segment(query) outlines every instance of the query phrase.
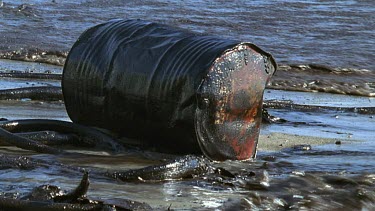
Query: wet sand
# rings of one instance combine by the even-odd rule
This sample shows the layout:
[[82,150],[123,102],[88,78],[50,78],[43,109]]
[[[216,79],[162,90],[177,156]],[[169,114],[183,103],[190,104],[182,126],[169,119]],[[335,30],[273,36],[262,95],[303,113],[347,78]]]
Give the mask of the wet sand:
[[[350,134],[344,134],[345,136],[339,132],[328,135],[321,133],[315,133],[313,137],[310,133],[303,130],[313,126],[308,126],[300,125],[297,127],[293,126],[271,125],[263,125],[258,143],[258,152],[267,151],[276,151],[295,146],[304,144],[313,146],[315,145],[336,144],[336,142],[340,142],[342,144],[349,144],[355,142],[364,141],[364,136],[359,140],[352,138]],[[54,119],[68,121],[70,120],[65,110],[64,104],[61,102],[45,103],[36,101],[24,100],[26,101],[8,100],[0,100],[0,117],[10,119],[28,119],[32,118],[37,119]],[[282,130],[274,129],[276,127],[282,127]],[[352,121],[357,118],[352,117]],[[370,122],[373,118],[369,118]]]
[[358,142],[358,140],[345,139],[337,138],[328,138],[309,136],[290,134],[284,133],[272,132],[272,133],[260,135],[258,145],[258,151],[276,151],[281,150],[287,148],[291,148],[300,145],[310,145],[312,149],[314,146],[318,145],[333,144],[338,144],[336,145],[345,144],[349,144],[354,142]]
[[[222,162],[222,166],[230,171],[247,174],[243,172],[253,172],[257,175],[262,175],[265,163],[268,163],[267,171],[271,179],[271,188],[266,191],[258,191],[262,196],[282,198],[286,195],[292,197],[295,193],[281,185],[292,184],[296,186],[302,196],[308,196],[312,194],[307,190],[314,188],[315,180],[310,181],[308,177],[299,176],[307,182],[299,184],[283,180],[287,178],[292,179],[296,177],[292,172],[309,172],[319,178],[319,172],[326,174],[336,174],[336,172],[349,172],[356,174],[362,174],[361,172],[372,172],[375,166],[374,155],[375,147],[372,130],[375,126],[375,120],[369,115],[333,111],[321,112],[311,112],[269,109],[270,113],[288,120],[290,122],[283,124],[262,124],[257,159],[243,162],[233,161]],[[170,181],[161,183],[124,183],[104,180],[99,178],[91,178],[91,184],[88,195],[94,198],[111,199],[115,198],[130,199],[147,203],[156,209],[166,210],[170,204],[172,209],[180,210],[185,209],[203,210],[218,208],[232,200],[252,199],[251,194],[255,191],[240,187],[232,187],[213,183],[200,179]],[[46,169],[38,169],[28,173],[15,169],[8,170],[0,183],[1,191],[13,193],[17,190],[17,194],[23,195],[37,185],[48,184],[58,185],[64,189],[72,189],[80,179],[81,174],[75,172],[62,174],[60,170],[53,167]],[[110,156],[103,154],[89,155],[84,153],[81,157],[66,157],[57,159],[67,165],[79,166],[89,169],[99,169],[103,171],[119,169],[135,169],[154,164],[160,161],[160,157],[156,157],[152,152],[132,153],[126,153],[120,156]],[[39,118],[59,119],[69,121],[63,103],[42,103],[28,100],[20,101],[0,101],[0,116],[10,119]],[[317,95],[313,93],[297,93],[268,90],[266,99],[273,99],[277,96],[285,99],[292,96],[300,98],[293,102],[312,102],[317,96],[321,96],[319,102],[328,102],[323,99],[331,99],[332,95]],[[54,156],[31,153],[11,147],[0,147],[0,154],[18,155],[22,154],[29,157],[45,160],[57,160]],[[303,144],[311,145],[312,150],[306,151],[283,151],[287,148]],[[336,191],[332,191],[317,199],[317,203],[325,204],[327,197],[333,198],[337,195]],[[361,102],[361,98],[347,96],[348,103],[352,104],[354,99]],[[273,201],[265,201],[258,206],[273,206]],[[348,194],[353,192],[344,188],[340,192]],[[352,195],[348,196],[344,195],[339,199],[352,199]],[[296,122],[305,122],[306,124],[293,124]],[[341,145],[335,145],[336,141],[341,141]],[[276,160],[268,161],[269,157]],[[22,181],[21,186],[15,185]],[[357,124],[361,121],[367,124]],[[350,123],[354,124],[353,128]]]

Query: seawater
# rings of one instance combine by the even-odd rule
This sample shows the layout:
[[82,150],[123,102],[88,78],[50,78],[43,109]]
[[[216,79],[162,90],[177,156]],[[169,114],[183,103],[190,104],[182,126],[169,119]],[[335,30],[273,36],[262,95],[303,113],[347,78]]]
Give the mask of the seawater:
[[[0,58],[49,63],[62,66],[70,48],[82,32],[88,28],[112,19],[143,19],[167,24],[201,33],[210,34],[225,38],[251,42],[272,53],[281,66],[268,87],[271,88],[297,91],[326,92],[341,94],[359,95],[371,97],[375,96],[375,33],[375,3],[371,0],[354,1],[350,0],[336,1],[320,1],[316,0],[306,1],[291,0],[275,1],[198,1],[172,1],[164,0],[154,1],[148,0],[138,1],[102,0],[80,1],[35,1],[4,1],[0,9]],[[309,67],[312,64],[327,67],[331,72]]]
[[131,0],[127,1],[117,0],[64,1],[60,0],[47,1],[37,0],[21,0],[11,1],[3,0],[3,5],[0,9],[0,49],[2,53],[16,50],[37,48],[48,51],[68,51],[80,34],[87,28],[111,19],[142,19],[164,23],[198,32],[211,34],[227,38],[253,42],[273,54],[279,63],[300,64],[318,63],[334,67],[351,68],[360,68],[375,70],[374,62],[375,48],[375,2],[371,0],[344,0],[340,1],[328,0],[311,0],[307,1],[295,0],[246,1],[242,0],[226,1],[217,0],[213,1],[190,0],[186,1],[160,0]]

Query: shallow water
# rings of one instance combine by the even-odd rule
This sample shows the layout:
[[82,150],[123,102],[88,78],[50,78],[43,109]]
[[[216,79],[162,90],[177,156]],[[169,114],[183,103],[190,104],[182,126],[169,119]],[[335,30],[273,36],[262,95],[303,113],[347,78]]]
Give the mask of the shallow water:
[[[345,139],[347,138],[355,140],[370,141],[371,144],[375,139],[375,134],[374,130],[375,126],[375,118],[373,113],[366,113],[362,114],[357,111],[350,112],[343,110],[336,110],[336,108],[373,108],[375,104],[375,97],[363,97],[321,93],[314,93],[288,92],[277,90],[267,90],[264,97],[265,101],[270,100],[291,101],[295,104],[301,105],[320,106],[326,106],[333,109],[312,110],[286,109],[269,109],[269,112],[278,117],[288,120],[290,123],[282,124],[275,124],[266,126],[268,131],[275,132],[279,132],[288,131],[288,133],[293,133],[301,135],[315,136],[331,138],[335,138],[337,137]],[[368,145],[369,149],[372,150],[371,145]]]
[[209,1],[192,0],[183,2],[167,0],[152,1],[148,0],[140,1],[100,0],[83,1],[55,1],[27,0],[5,1],[0,10],[0,22],[1,26],[0,48],[1,52],[8,52],[13,50],[32,49],[37,48],[48,51],[68,51],[80,34],[87,28],[110,19],[120,18],[129,19],[145,19],[164,23],[204,33],[215,34],[222,37],[252,42],[271,52],[280,63],[298,63],[305,64],[314,63],[323,64],[335,67],[351,67],[375,70],[373,62],[375,53],[375,3],[371,0],[363,0],[359,1],[351,0],[335,1],[331,0],[325,1],[316,0],[304,1],[294,0],[272,1]]
[[[282,64],[268,88],[298,91],[304,92],[289,92],[277,90],[266,90],[265,100],[292,101],[296,104],[338,108],[375,107],[375,67],[373,62],[375,53],[375,3],[371,0],[353,1],[314,0],[308,1],[289,0],[275,1],[205,1],[193,0],[187,1],[151,0],[137,1],[104,0],[80,1],[5,0],[0,9],[0,58],[27,61],[31,62],[0,60],[0,72],[60,73],[69,48],[85,29],[113,18],[144,19],[165,23],[199,32],[213,34],[227,38],[253,42],[273,54],[277,61]],[[213,178],[202,176],[191,179],[162,182],[121,182],[100,176],[108,170],[131,169],[157,164],[175,156],[153,152],[129,150],[115,157],[105,152],[78,150],[82,156],[65,157],[37,154],[7,146],[0,147],[0,154],[11,155],[24,155],[45,162],[61,162],[71,167],[49,163],[30,170],[11,168],[0,169],[0,195],[19,198],[38,185],[55,184],[68,191],[76,187],[82,175],[82,169],[70,166],[83,167],[91,172],[91,184],[88,194],[89,198],[113,199],[130,199],[148,203],[155,209],[206,209],[296,209],[329,210],[338,209],[372,210],[375,206],[375,133],[375,118],[373,113],[334,109],[312,110],[280,108],[268,110],[271,114],[286,119],[287,123],[263,125],[261,133],[265,135],[275,132],[340,139],[342,144],[331,143],[320,146],[311,146],[313,150],[286,149],[279,151],[259,151],[256,161],[231,161],[211,164],[222,167],[237,175],[235,180],[224,177]],[[63,102],[42,102],[24,99],[17,101],[0,101],[0,118],[16,119],[29,118],[41,118],[65,120],[69,121]],[[35,86],[61,86],[58,80],[40,80],[0,78],[0,89]]]
[[[0,34],[0,58],[42,62],[63,65],[68,51],[82,32],[88,28],[111,19],[144,19],[164,23],[198,32],[211,34],[226,38],[252,42],[273,54],[279,64],[301,64],[291,69],[283,65],[276,74],[270,88],[299,91],[315,91],[368,96],[375,96],[375,67],[373,63],[375,56],[375,4],[372,0],[360,1],[347,0],[343,1],[301,1],[295,0],[273,1],[186,1],[182,2],[165,0],[153,1],[122,1],[118,0],[68,1],[25,1],[5,1],[0,9]],[[309,64],[325,65],[337,71],[330,72],[305,68]]]

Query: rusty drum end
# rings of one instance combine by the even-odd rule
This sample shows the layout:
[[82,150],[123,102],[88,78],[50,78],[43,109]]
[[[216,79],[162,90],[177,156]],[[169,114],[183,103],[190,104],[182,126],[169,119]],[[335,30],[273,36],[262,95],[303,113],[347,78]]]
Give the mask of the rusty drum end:
[[216,160],[242,160],[256,157],[256,153],[258,138],[260,130],[263,94],[267,82],[275,70],[273,59],[257,48],[250,44],[242,43],[231,49],[226,51],[219,57],[212,64],[207,75],[199,88],[197,96],[197,107],[195,117],[195,123],[197,139],[201,149],[204,154],[211,159]]

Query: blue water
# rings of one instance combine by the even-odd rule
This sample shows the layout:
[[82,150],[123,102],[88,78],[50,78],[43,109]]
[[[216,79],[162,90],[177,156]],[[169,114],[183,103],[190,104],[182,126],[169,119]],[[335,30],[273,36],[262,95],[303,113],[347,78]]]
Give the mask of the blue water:
[[[189,1],[153,0],[135,1],[107,0],[77,1],[57,1],[26,0],[10,1],[4,0],[4,6],[0,8],[0,34],[0,49],[4,51],[33,48],[67,51],[82,32],[87,28],[113,18],[136,19],[145,19],[165,23],[199,32],[212,34],[223,37],[253,42],[273,54],[279,63],[315,63],[329,65],[335,67],[354,67],[375,70],[374,62],[375,56],[375,2],[371,0],[363,0],[359,1],[347,0],[338,1],[326,0],[294,1],[290,0],[272,1],[245,1],[241,0],[231,1],[205,1],[195,0]],[[26,5],[25,9],[20,8],[21,3]]]

